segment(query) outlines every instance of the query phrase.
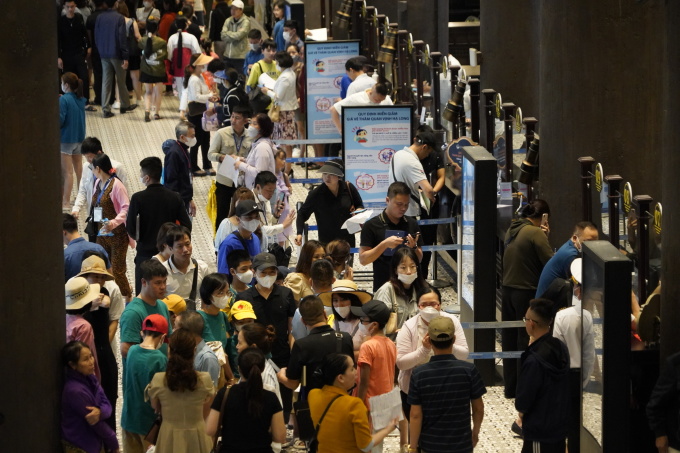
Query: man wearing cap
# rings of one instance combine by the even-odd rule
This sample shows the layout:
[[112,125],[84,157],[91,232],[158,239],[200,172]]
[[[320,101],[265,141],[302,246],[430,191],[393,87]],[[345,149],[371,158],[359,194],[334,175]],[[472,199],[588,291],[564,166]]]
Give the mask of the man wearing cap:
[[66,281],[79,273],[82,264],[84,253],[88,251],[94,251],[103,254],[105,261],[106,269],[111,267],[107,252],[101,245],[87,241],[79,234],[77,220],[72,214],[63,213],[62,221],[63,229],[63,243],[66,247],[64,250],[64,258],[65,280]]
[[172,325],[174,329],[177,329],[177,320],[179,315],[187,310],[187,305],[185,300],[180,296],[176,294],[170,294],[162,300],[168,308],[170,315],[170,325]]
[[239,223],[238,230],[228,235],[220,245],[217,258],[218,272],[226,274],[229,274],[229,267],[227,261],[227,257],[231,251],[239,249],[245,250],[253,257],[259,254],[261,250],[260,240],[257,235],[253,234],[260,225],[260,214],[262,211],[253,200],[240,200],[236,205],[235,210],[235,214],[239,219]]
[[[291,351],[291,346],[294,342],[291,332],[292,319],[296,309],[296,304],[291,290],[283,286],[275,285],[278,271],[275,256],[269,253],[260,253],[254,257],[252,266],[257,283],[252,287],[237,295],[237,300],[242,300],[250,303],[256,316],[256,322],[265,325],[274,325],[276,336],[272,346],[272,360],[279,367],[285,367],[289,362]],[[281,390],[285,415],[289,413],[292,406],[292,390],[281,387]]]
[[319,377],[314,376],[314,372],[328,354],[335,353],[343,353],[353,358],[353,345],[351,336],[345,332],[336,332],[328,325],[323,303],[317,296],[306,296],[300,303],[300,312],[304,323],[310,331],[308,336],[297,341],[293,345],[287,367],[282,368],[277,374],[280,383],[289,389],[295,389],[300,383],[303,373],[303,368],[306,368],[306,390],[324,387]]
[[[121,354],[124,366],[128,351],[130,347],[141,342],[142,321],[151,314],[158,314],[164,317],[170,323],[170,316],[167,306],[160,300],[165,296],[168,270],[162,264],[154,259],[143,262],[140,266],[142,277],[142,288],[138,296],[132,299],[123,312],[120,322],[120,330]],[[168,334],[172,334],[172,325],[169,326]],[[163,353],[167,353],[167,349],[164,345]]]
[[[384,302],[377,300],[371,300],[360,307],[350,307],[353,314],[359,318],[360,322],[359,328],[367,338],[361,346],[357,361],[358,367],[358,384],[356,396],[363,400],[370,411],[370,401],[372,397],[388,393],[394,388],[394,377],[396,361],[396,347],[393,341],[385,336],[384,329],[390,317],[391,311]],[[378,451],[383,451],[381,446]]]
[[[213,135],[208,152],[208,158],[214,162],[218,162],[218,170],[227,155],[234,156],[246,157],[251,150],[252,139],[246,132],[245,126],[248,122],[251,115],[249,107],[237,106],[231,114],[231,125],[220,129]],[[237,182],[230,179],[218,171],[215,178],[216,187],[215,194],[217,203],[216,228],[227,218],[231,200],[236,189]],[[228,77],[221,71],[214,76]]]
[[178,223],[191,231],[192,224],[185,207],[184,203],[178,193],[171,190],[160,184],[162,172],[162,163],[159,157],[154,156],[144,158],[140,163],[140,177],[142,185],[146,186],[145,190],[133,194],[131,198],[126,225],[127,232],[131,237],[136,239],[135,274],[135,290],[141,291],[141,276],[139,268],[140,264],[154,256],[157,252],[156,242],[161,225],[167,222]]
[[243,12],[244,4],[242,0],[233,0],[231,6],[231,16],[224,23],[221,33],[221,40],[225,45],[224,58],[227,68],[232,68],[242,74],[244,61],[248,50],[248,43],[247,36],[250,29],[250,22],[248,18]]
[[[456,359],[453,353],[453,344],[455,340],[455,326],[452,318],[440,316],[430,321],[425,341],[429,343],[434,353],[430,361],[414,370],[410,382],[408,397],[408,402],[411,406],[410,417],[410,441],[409,452],[423,451],[437,453],[467,453],[472,451],[477,442],[484,414],[482,395],[486,393],[486,388],[474,364]],[[470,429],[470,406],[472,410],[472,429]]]
[[145,453],[150,444],[145,438],[157,417],[149,402],[145,400],[145,389],[155,374],[166,370],[167,362],[167,356],[158,349],[167,342],[168,334],[171,328],[168,323],[167,318],[159,314],[151,314],[140,321],[138,335],[142,335],[143,339],[141,343],[130,347],[124,362],[123,381],[123,405],[121,423],[124,448],[124,453]]
[[341,227],[345,221],[351,217],[353,211],[364,208],[360,194],[352,183],[343,180],[344,176],[344,169],[340,161],[326,161],[319,171],[320,171],[324,183],[310,191],[298,213],[296,224],[297,231],[296,244],[300,246],[305,225],[311,214],[315,214],[318,230],[319,240],[323,243],[328,243],[336,239],[346,240],[353,248],[355,244],[355,236]]
[[587,310],[581,310],[582,290],[582,258],[576,258],[571,262],[570,271],[574,284],[572,300],[572,306],[558,311],[555,317],[553,336],[566,344],[569,354],[570,361],[569,382],[571,409],[569,418],[568,445],[569,451],[580,451],[580,437],[581,391],[588,383],[595,364],[595,351],[592,314]]
[[396,152],[392,157],[389,169],[389,180],[390,184],[396,181],[400,181],[406,183],[411,191],[411,200],[406,215],[414,217],[420,215],[420,202],[419,189],[422,190],[424,196],[429,199],[431,203],[435,203],[435,195],[432,186],[428,180],[420,161],[428,157],[436,146],[436,139],[434,133],[430,131],[420,131],[416,136],[412,145]]
[[386,201],[388,205],[382,213],[366,222],[363,227],[361,233],[359,260],[363,266],[373,263],[373,292],[377,291],[383,284],[389,280],[390,264],[395,249],[404,246],[414,249],[418,260],[422,259],[422,241],[416,219],[405,215],[410,203],[411,191],[404,182],[393,182],[388,188]]
[[570,359],[566,344],[551,335],[550,329],[553,319],[554,303],[546,299],[532,299],[524,317],[525,326],[530,342],[520,359],[520,370],[517,382],[515,407],[519,414],[524,441],[523,451],[564,452],[566,447],[566,439],[568,431],[568,416],[570,408],[569,393],[569,375]]
[[192,257],[193,249],[191,238],[191,233],[189,229],[183,226],[175,225],[168,229],[166,233],[166,245],[172,249],[172,254],[168,260],[162,264],[168,270],[167,286],[166,290],[168,294],[176,294],[185,299],[191,299],[194,303],[199,297],[199,290],[204,277],[209,273],[208,265],[203,261]]
[[194,360],[194,370],[199,371],[208,372],[217,389],[220,371],[220,366],[216,355],[203,339],[203,332],[205,325],[203,318],[200,314],[195,311],[184,311],[177,316],[176,320],[175,329],[185,329],[193,335],[196,342],[196,346]]
[[91,325],[83,316],[86,312],[90,311],[95,303],[101,301],[100,286],[97,284],[90,284],[84,277],[74,277],[66,282],[65,287],[66,315],[66,342],[73,341],[80,341],[86,344],[91,351],[95,362],[95,374],[101,383],[101,375],[98,362],[97,351],[93,329]]

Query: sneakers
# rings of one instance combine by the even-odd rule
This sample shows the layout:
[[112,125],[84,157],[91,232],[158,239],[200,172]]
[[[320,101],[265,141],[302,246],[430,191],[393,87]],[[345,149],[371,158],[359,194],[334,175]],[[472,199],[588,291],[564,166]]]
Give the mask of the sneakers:
[[301,157],[302,153],[301,149],[298,147],[294,147],[292,150],[292,156],[293,158],[297,158]]
[[119,101],[115,101],[112,105],[112,109],[120,109],[120,103]]

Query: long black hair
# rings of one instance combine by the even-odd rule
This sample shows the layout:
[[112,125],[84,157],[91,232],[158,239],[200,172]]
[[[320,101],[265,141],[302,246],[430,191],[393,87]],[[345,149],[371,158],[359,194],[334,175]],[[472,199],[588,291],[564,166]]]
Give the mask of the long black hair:
[[262,413],[263,407],[264,391],[262,377],[261,375],[265,367],[265,357],[263,352],[257,348],[247,348],[240,353],[238,357],[238,366],[240,370],[240,375],[246,377],[246,395],[248,402],[247,412],[252,417],[257,417]]
[[152,36],[148,35],[154,35],[158,30],[159,23],[157,19],[151,16],[147,19],[146,26],[146,30],[148,34],[147,39],[144,50],[143,55],[145,59],[149,59],[153,53],[153,42]]
[[[187,27],[188,23],[188,19],[181,11],[177,16],[175,23],[178,29],[178,39],[177,43],[178,57],[176,62],[176,66],[179,70],[184,67],[184,64],[182,56],[183,54],[182,50],[183,46],[183,32]],[[172,56],[169,57],[172,58]]]
[[[427,284],[421,272],[418,259],[413,249],[406,247],[401,247],[395,251],[390,263],[390,282],[393,286],[397,296],[408,299],[412,294],[416,293]],[[412,259],[417,269],[417,277],[414,281],[409,289],[406,289],[403,284],[398,278],[398,268],[403,259],[407,257]]]

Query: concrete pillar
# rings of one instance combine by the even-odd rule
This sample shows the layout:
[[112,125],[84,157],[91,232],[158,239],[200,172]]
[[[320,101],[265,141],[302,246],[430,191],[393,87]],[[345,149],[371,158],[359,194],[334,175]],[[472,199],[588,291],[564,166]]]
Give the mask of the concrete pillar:
[[59,352],[65,341],[65,332],[63,252],[61,243],[59,127],[56,38],[56,19],[54,3],[37,8],[31,2],[18,2],[6,11],[4,27],[0,30],[0,40],[11,45],[5,46],[0,55],[0,86],[4,87],[0,100],[0,117],[2,121],[0,152],[0,182],[3,216],[0,226],[0,291],[2,302],[2,314],[0,318],[0,369],[3,375],[0,390],[0,437],[3,451],[60,452],[59,409],[62,376]]
[[[542,0],[540,4],[540,103],[538,119],[541,140],[540,157],[540,184],[538,196],[547,200],[552,207],[551,240],[553,246],[559,246],[570,236],[574,220],[580,218],[579,173],[577,157],[591,155],[603,165],[605,174],[618,174],[632,183],[634,194],[647,194],[658,200],[661,192],[661,145],[663,44],[664,40],[662,7],[660,2],[621,2],[617,0],[555,2],[551,0]],[[504,100],[513,98],[510,93],[504,93]]]
[[501,93],[504,102],[512,102],[522,109],[523,117],[539,117],[539,104],[540,90],[539,75],[540,5],[539,0],[484,0],[481,4],[481,28],[480,33],[483,62],[481,66],[481,78],[482,88],[492,88]]
[[662,178],[662,191],[660,200],[663,204],[662,259],[662,272],[661,315],[662,319],[661,336],[661,366],[667,356],[680,351],[680,338],[677,334],[676,326],[680,325],[680,282],[677,277],[680,273],[680,264],[677,259],[680,248],[680,239],[677,234],[680,229],[680,185],[677,180],[680,169],[680,156],[677,145],[680,139],[680,130],[677,126],[680,116],[680,106],[677,101],[680,97],[680,87],[677,82],[680,75],[680,43],[675,35],[680,19],[680,3],[668,1],[665,5],[665,40],[666,52],[664,56],[665,67],[664,72],[664,104],[662,160],[663,164],[660,171]]

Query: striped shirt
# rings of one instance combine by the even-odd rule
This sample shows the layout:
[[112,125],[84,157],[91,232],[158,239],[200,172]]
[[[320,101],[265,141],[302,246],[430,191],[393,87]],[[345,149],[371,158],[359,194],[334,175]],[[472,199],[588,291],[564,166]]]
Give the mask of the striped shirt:
[[473,364],[457,359],[452,355],[434,355],[429,362],[415,369],[411,378],[408,397],[408,404],[422,406],[423,418],[419,446],[426,453],[467,453],[473,451],[472,442],[470,401],[482,397],[486,390],[480,375]]

